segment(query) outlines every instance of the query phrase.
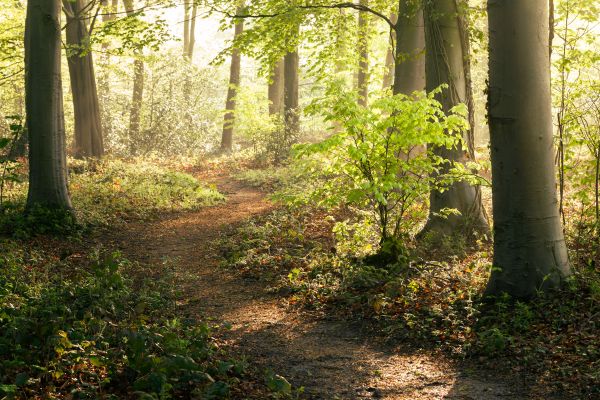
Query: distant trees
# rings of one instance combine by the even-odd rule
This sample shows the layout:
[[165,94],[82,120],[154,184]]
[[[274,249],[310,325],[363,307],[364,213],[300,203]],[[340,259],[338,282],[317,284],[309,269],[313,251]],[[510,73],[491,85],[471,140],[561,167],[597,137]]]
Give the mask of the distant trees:
[[283,111],[284,85],[284,62],[282,58],[273,66],[271,75],[269,79],[268,88],[269,110],[269,115],[280,115]]
[[60,20],[61,4],[60,0],[28,0],[27,5],[25,40],[25,75],[27,126],[29,138],[29,188],[27,202],[27,210],[33,210],[37,207],[59,210],[71,210],[71,204],[67,187],[67,175],[61,69],[61,24]]
[[[241,78],[241,50],[233,46],[231,58],[229,83],[227,95],[226,106],[221,143],[221,151],[228,152],[232,151],[233,145],[233,134],[235,119],[236,98]],[[234,41],[242,34],[244,27],[244,22],[242,18],[236,21],[235,26]],[[241,14],[243,9],[241,7],[237,9],[237,14]]]
[[[131,146],[131,152],[135,155],[137,151],[136,141],[139,140],[141,125],[141,117],[144,88],[144,62],[142,58],[142,49],[140,48],[137,52],[133,65],[133,71],[134,73],[130,112],[129,132],[131,139],[130,148]],[[123,0],[123,2],[127,15],[131,17],[135,14],[134,9],[134,4],[133,0]]]
[[83,17],[86,6],[85,0],[63,0],[62,4],[66,17],[66,31],[67,53],[75,120],[74,145],[74,155],[79,158],[90,157],[100,157],[104,155],[103,135],[93,59],[89,41],[89,30]]
[[[357,52],[359,60],[358,62],[357,79],[357,88],[359,95],[358,101],[361,105],[366,106],[368,102],[369,84],[369,14],[362,12],[358,12],[358,47]],[[360,0],[359,4],[368,8],[369,3],[368,0]]]
[[550,82],[550,69],[548,55],[548,2],[544,0],[533,0],[513,2],[490,0],[488,4],[490,47],[489,99],[488,106],[491,140],[491,151],[493,178],[494,236],[494,266],[487,290],[488,294],[506,293],[520,298],[533,296],[540,290],[557,287],[570,272],[568,257],[558,208],[553,146]]
[[[285,135],[286,143],[296,137],[300,128],[299,101],[299,56],[297,48],[285,54],[284,61],[284,111]],[[299,25],[296,29],[296,35],[299,35]]]

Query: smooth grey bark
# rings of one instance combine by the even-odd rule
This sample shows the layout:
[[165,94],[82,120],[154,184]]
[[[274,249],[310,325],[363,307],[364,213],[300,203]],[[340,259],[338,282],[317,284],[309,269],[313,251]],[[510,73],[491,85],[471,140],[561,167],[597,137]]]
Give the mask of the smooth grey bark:
[[[226,103],[226,109],[222,134],[221,146],[221,150],[228,152],[232,151],[233,145],[233,133],[235,121],[235,113],[237,92],[241,79],[241,51],[237,48],[234,47],[232,53],[231,60],[229,85]],[[238,19],[235,25],[234,40],[240,36],[243,32],[244,27],[244,23],[243,19]],[[241,14],[241,10],[238,9],[237,13]]]
[[269,115],[280,115],[283,111],[284,87],[284,63],[283,59],[275,64],[272,71],[268,87],[269,109]]
[[[466,38],[462,33],[460,12],[455,0],[423,0],[425,28],[426,56],[426,88],[429,93],[444,83],[450,87],[436,97],[441,103],[445,113],[460,103],[469,104],[469,77],[464,64],[469,60],[469,54],[464,53],[467,46],[460,42]],[[473,186],[466,182],[462,181],[453,184],[444,191],[432,190],[430,194],[430,211],[428,220],[420,236],[429,234],[438,235],[470,234],[474,232],[489,233],[489,227],[481,199],[481,193],[478,187]],[[461,146],[449,149],[435,147],[431,150],[437,155],[452,162],[466,162],[474,156]],[[456,209],[461,215],[439,216],[444,209]],[[467,145],[471,146],[472,135],[468,132],[464,138]]]
[[[140,138],[141,120],[141,116],[144,88],[144,62],[140,57],[142,56],[142,52],[140,49],[134,60],[133,71],[134,69],[134,74],[132,96],[130,111],[130,117],[129,132],[131,140],[130,147],[131,152],[135,155],[137,152],[137,142]],[[133,0],[123,0],[127,15],[130,16],[134,14]]]
[[417,2],[404,0],[399,0],[398,11],[399,16],[396,23],[396,57],[394,71],[393,93],[409,95],[416,91],[424,90],[426,86],[425,69],[425,33],[422,7]]
[[[369,18],[366,12],[358,12],[358,55],[359,59],[358,65],[357,78],[358,100],[360,105],[367,106],[368,102],[369,72]],[[368,0],[360,0],[359,5],[368,7],[369,3]]]
[[[384,89],[391,88],[394,82],[395,60],[394,58],[395,54],[395,46],[397,37],[396,29],[392,29],[390,33],[390,43],[386,54],[386,58],[383,78],[382,83],[382,88]],[[393,24],[397,24],[398,18],[396,13],[390,14],[390,19]]]
[[550,67],[548,53],[548,0],[509,1],[491,0],[488,2],[490,47],[490,64],[488,110],[489,114],[493,179],[494,237],[494,267],[486,292],[489,296],[505,292],[517,298],[531,298],[540,290],[557,287],[570,272],[569,261],[558,209],[553,144],[550,81]]
[[184,57],[187,56],[188,51],[190,34],[189,35],[190,27],[190,0],[184,0],[183,3],[184,12],[183,31],[183,51],[182,53]]
[[197,8],[198,6],[196,1],[193,1],[190,13],[190,1],[186,0],[184,3],[184,27],[183,54],[190,62],[192,61],[195,44],[196,18],[197,18]]
[[25,74],[27,123],[29,138],[29,186],[26,210],[31,210],[38,206],[61,210],[68,210],[72,209],[67,186],[67,175],[64,118],[61,73],[61,43],[60,0],[28,0],[27,7],[25,42]]
[[300,129],[299,110],[299,55],[297,50],[286,53],[284,60],[284,107],[285,137],[288,144],[295,139]]
[[85,5],[82,0],[77,0],[73,2],[69,0],[63,0],[63,9],[67,18],[66,31],[67,54],[74,109],[75,128],[74,137],[74,156],[78,158],[93,157],[100,158],[104,155],[103,135],[93,59],[91,49],[87,49],[89,38],[88,30],[82,15]]

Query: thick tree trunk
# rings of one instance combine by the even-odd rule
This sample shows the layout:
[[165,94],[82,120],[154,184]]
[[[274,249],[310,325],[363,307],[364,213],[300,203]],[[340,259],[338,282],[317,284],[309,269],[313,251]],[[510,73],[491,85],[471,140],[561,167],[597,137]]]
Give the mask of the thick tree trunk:
[[[130,147],[132,154],[136,155],[137,151],[137,142],[140,138],[141,120],[141,114],[144,89],[144,61],[140,58],[142,51],[140,50],[136,56],[133,67],[134,71],[134,76],[132,96],[130,111],[130,119],[129,132],[131,140]],[[133,15],[133,0],[123,0],[127,15]]]
[[[369,69],[369,25],[368,14],[364,12],[359,12],[358,19],[358,53],[359,59],[357,75],[357,86],[359,97],[359,104],[365,107],[368,103]],[[368,6],[368,0],[360,0],[359,4],[363,6]]]
[[[443,84],[450,85],[438,98],[446,112],[460,103],[469,103],[468,71],[465,71],[465,62],[470,55],[464,53],[465,45],[460,42],[465,38],[461,33],[461,17],[455,0],[424,0],[424,10],[426,49],[426,91],[431,91]],[[463,233],[468,234],[474,232],[487,233],[489,228],[482,204],[480,189],[462,181],[453,184],[443,192],[432,190],[430,194],[430,212],[428,221],[421,234],[447,235]],[[466,162],[471,156],[461,145],[454,149],[436,148],[432,149],[435,154],[453,162]],[[456,209],[461,215],[440,216],[444,209]],[[465,140],[469,146],[472,136],[467,133]]]
[[[394,57],[395,51],[394,47],[396,42],[397,37],[396,30],[391,30],[390,35],[390,44],[387,51],[386,56],[382,86],[383,89],[391,88],[394,82],[394,78],[395,62]],[[396,25],[398,19],[397,14],[393,13],[390,17],[390,20]]]
[[[234,48],[231,57],[229,87],[227,96],[226,109],[222,134],[221,146],[221,150],[228,152],[232,151],[233,145],[233,134],[235,119],[236,97],[241,78],[241,53],[238,48]],[[243,19],[240,19],[236,22],[235,27],[234,40],[243,33],[244,25]]]
[[284,60],[278,61],[273,68],[268,87],[269,109],[269,115],[280,115],[283,111],[284,87]]
[[284,58],[284,106],[285,128],[285,137],[287,144],[291,144],[296,138],[300,128],[299,109],[299,55],[297,50],[292,52],[287,53]]
[[67,176],[64,119],[61,74],[61,30],[60,13],[61,9],[59,0],[28,0],[27,7],[25,46],[25,68],[27,124],[29,136],[29,187],[27,203],[27,211],[38,206],[55,209],[68,210],[72,209],[67,186]]
[[399,0],[398,12],[399,16],[396,26],[396,56],[394,74],[393,93],[409,95],[416,91],[424,90],[426,85],[425,74],[425,34],[422,8],[412,4],[408,4],[407,0]]
[[103,134],[93,60],[91,50],[84,48],[89,38],[88,31],[81,14],[85,6],[83,0],[77,0],[73,3],[69,0],[63,0],[63,8],[67,17],[66,34],[68,61],[74,109],[75,125],[74,156],[78,158],[93,157],[102,157],[104,153]]
[[486,294],[495,295],[504,292],[516,297],[525,298],[533,296],[541,289],[557,287],[563,278],[571,273],[557,203],[555,168],[553,158],[553,146],[549,60],[548,55],[548,0],[534,0],[511,2],[490,0],[488,4],[490,45],[490,66],[488,110],[490,123],[492,167],[493,173],[494,240],[494,266]]

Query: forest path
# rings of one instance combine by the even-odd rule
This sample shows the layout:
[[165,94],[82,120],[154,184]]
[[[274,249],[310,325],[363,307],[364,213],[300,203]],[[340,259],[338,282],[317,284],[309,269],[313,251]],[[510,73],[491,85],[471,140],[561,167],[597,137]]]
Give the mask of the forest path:
[[227,203],[193,212],[170,215],[151,223],[132,223],[118,236],[116,244],[129,259],[160,266],[164,260],[173,260],[182,285],[182,313],[228,322],[232,325],[232,329],[219,334],[238,354],[244,355],[261,368],[271,368],[277,373],[286,377],[296,387],[305,386],[305,399],[469,399],[478,400],[527,398],[516,389],[516,385],[501,384],[496,377],[459,366],[441,356],[426,351],[408,352],[402,348],[392,349],[361,333],[359,328],[341,320],[317,318],[302,311],[286,307],[282,298],[268,292],[265,284],[245,278],[219,267],[220,255],[217,240],[226,232],[249,218],[271,211],[274,207],[261,191],[247,186],[223,175],[202,177],[203,180],[216,185],[227,197]]

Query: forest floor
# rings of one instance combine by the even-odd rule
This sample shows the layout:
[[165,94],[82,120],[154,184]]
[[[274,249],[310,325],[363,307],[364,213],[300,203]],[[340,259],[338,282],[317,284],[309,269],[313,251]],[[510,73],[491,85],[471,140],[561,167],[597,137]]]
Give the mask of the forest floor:
[[497,371],[487,371],[470,362],[457,362],[431,350],[418,350],[387,344],[367,333],[361,324],[318,314],[286,305],[285,294],[270,292],[266,284],[221,267],[221,253],[218,242],[226,233],[250,218],[271,212],[275,207],[267,198],[267,194],[222,174],[205,174],[199,177],[205,182],[215,185],[228,198],[225,203],[198,211],[168,214],[153,222],[134,222],[104,238],[131,260],[158,266],[167,263],[174,266],[180,282],[182,315],[199,317],[229,324],[231,328],[217,331],[215,335],[237,354],[245,357],[260,370],[269,368],[288,379],[295,388],[305,387],[303,398],[318,399],[500,399],[534,398],[527,394],[522,377],[503,378]]

